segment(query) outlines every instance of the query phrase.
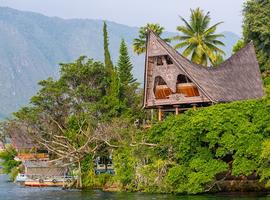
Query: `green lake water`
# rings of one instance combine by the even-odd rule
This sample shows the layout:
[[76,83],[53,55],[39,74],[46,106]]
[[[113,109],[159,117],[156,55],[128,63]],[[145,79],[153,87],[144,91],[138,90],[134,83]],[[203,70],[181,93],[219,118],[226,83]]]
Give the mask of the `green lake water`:
[[174,200],[212,200],[216,199],[223,200],[227,199],[238,200],[245,200],[256,199],[260,200],[264,199],[268,199],[270,200],[270,196],[260,196],[253,194],[228,194],[206,195],[198,195],[192,196],[188,195],[184,196],[180,195],[164,195],[154,194],[132,193],[115,193],[103,192],[99,190],[86,191],[72,190],[63,190],[60,188],[34,188],[19,186],[13,183],[7,181],[7,175],[0,175],[0,200],[108,200],[159,200],[163,199]]

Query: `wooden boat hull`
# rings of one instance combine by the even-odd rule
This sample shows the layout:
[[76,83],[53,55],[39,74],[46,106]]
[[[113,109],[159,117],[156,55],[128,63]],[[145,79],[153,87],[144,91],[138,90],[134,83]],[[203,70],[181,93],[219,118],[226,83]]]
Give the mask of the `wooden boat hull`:
[[61,187],[65,185],[65,182],[63,181],[57,181],[55,182],[51,181],[47,181],[41,182],[38,180],[36,181],[25,181],[24,185],[26,186],[35,187]]
[[26,186],[35,187],[62,187],[71,183],[74,182],[75,179],[53,179],[45,180],[41,179],[33,180],[29,179],[24,182],[25,187]]

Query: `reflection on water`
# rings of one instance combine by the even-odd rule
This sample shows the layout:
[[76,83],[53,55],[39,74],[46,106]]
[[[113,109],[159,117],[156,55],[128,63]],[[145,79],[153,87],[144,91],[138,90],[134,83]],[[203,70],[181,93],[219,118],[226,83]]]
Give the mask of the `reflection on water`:
[[174,200],[211,200],[218,199],[223,200],[227,199],[238,200],[247,200],[256,199],[261,200],[266,199],[270,200],[270,197],[257,197],[253,195],[249,194],[241,195],[237,194],[228,194],[210,195],[188,196],[166,195],[149,194],[135,193],[112,193],[104,192],[97,190],[90,191],[68,190],[63,190],[59,188],[34,188],[18,186],[13,183],[7,182],[7,176],[3,175],[0,175],[0,200],[106,200],[154,200],[159,200],[163,199]]

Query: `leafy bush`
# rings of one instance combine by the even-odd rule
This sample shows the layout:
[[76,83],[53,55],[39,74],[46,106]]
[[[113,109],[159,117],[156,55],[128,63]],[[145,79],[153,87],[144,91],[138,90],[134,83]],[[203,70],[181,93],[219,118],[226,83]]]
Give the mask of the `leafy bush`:
[[21,162],[14,160],[14,159],[17,154],[16,150],[12,147],[8,145],[4,151],[0,152],[0,160],[2,160],[1,164],[3,168],[3,173],[9,174],[12,181],[15,180],[16,177],[18,173],[18,169],[17,168],[21,163]]
[[270,179],[270,172],[261,169],[262,165],[262,146],[267,139],[269,139],[270,133],[270,105],[266,98],[263,100],[252,100],[222,104],[200,109],[196,111],[188,111],[184,114],[177,116],[171,116],[165,121],[154,126],[149,132],[148,141],[159,145],[155,149],[156,156],[165,159],[170,160],[175,163],[168,171],[167,175],[165,176],[166,182],[171,191],[175,192],[198,193],[207,191],[213,188],[218,174],[228,172],[234,176],[248,176],[256,173]]
[[119,181],[123,186],[126,186],[131,183],[134,179],[135,174],[135,170],[136,158],[134,158],[132,149],[131,148],[123,147],[115,152],[113,156],[113,161],[116,175],[115,176],[115,180]]

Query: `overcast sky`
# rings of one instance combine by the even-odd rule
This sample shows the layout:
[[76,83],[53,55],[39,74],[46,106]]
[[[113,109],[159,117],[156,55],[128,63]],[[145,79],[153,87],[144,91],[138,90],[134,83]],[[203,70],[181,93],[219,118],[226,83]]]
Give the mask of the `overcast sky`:
[[175,31],[175,27],[180,23],[178,16],[180,15],[186,18],[190,15],[190,8],[200,7],[205,11],[209,11],[212,18],[212,24],[220,21],[224,21],[219,30],[222,31],[231,31],[241,35],[242,14],[241,13],[244,0],[0,0],[0,6],[5,6],[21,10],[38,12],[50,16],[56,16],[64,18],[79,18],[104,19],[131,26],[141,26],[149,22],[159,23],[165,27],[167,31]]

